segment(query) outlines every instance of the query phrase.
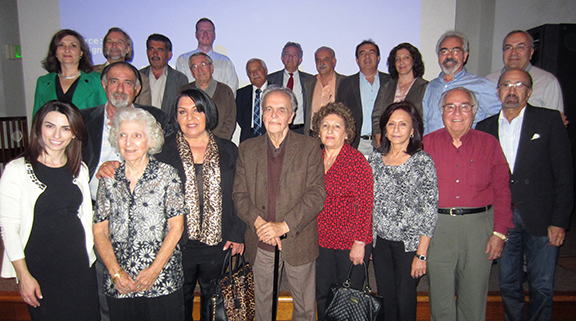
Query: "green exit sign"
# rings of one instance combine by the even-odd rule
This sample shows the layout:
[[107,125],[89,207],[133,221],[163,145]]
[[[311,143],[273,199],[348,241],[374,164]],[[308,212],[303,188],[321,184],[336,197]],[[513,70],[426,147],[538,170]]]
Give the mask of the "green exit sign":
[[6,45],[6,58],[12,60],[22,59],[22,55],[21,46],[19,45]]

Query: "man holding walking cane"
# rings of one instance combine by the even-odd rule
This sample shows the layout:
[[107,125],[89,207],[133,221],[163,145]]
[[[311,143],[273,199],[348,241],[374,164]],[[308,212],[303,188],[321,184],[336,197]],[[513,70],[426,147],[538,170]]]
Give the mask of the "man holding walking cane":
[[315,260],[319,255],[316,218],[323,207],[325,198],[323,162],[318,140],[289,131],[289,123],[293,120],[297,104],[296,99],[291,90],[270,85],[262,94],[263,122],[266,128],[266,134],[243,142],[240,146],[235,179],[233,197],[238,216],[248,224],[245,234],[246,255],[249,261],[253,262],[256,308],[256,320],[267,321],[272,319],[272,304],[276,299],[273,294],[275,246],[278,246],[278,268],[281,274],[285,273],[292,294],[294,305],[292,320],[315,320]]

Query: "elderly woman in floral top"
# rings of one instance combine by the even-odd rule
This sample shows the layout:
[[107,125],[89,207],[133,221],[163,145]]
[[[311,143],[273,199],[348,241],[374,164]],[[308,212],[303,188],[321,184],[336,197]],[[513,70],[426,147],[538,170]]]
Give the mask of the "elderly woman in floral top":
[[93,228],[96,247],[107,269],[104,280],[104,289],[109,306],[111,320],[184,320],[184,315],[182,286],[184,282],[181,253],[176,246],[183,232],[183,216],[184,202],[180,179],[176,170],[169,165],[160,162],[148,155],[159,152],[164,140],[162,131],[152,115],[140,108],[124,108],[115,115],[109,137],[110,144],[119,150],[125,161],[121,164],[112,178],[102,178],[98,190],[97,201]]
[[416,320],[416,289],[420,277],[426,273],[427,250],[437,222],[438,193],[436,172],[432,158],[421,149],[423,126],[421,117],[415,107],[410,102],[399,102],[388,106],[380,118],[380,127],[382,134],[379,149],[371,154],[368,160],[373,169],[374,181],[374,208],[373,213],[374,241],[373,256],[378,292],[385,299],[381,311],[385,311],[385,320]]

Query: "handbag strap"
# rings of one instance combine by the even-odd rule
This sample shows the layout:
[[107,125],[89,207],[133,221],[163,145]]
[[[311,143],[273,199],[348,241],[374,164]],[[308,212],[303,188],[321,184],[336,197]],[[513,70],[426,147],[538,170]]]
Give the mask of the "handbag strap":
[[[363,260],[362,264],[364,271],[365,276],[363,286],[365,294],[366,293],[370,293],[372,292],[369,284],[369,279],[367,270],[367,266]],[[353,262],[350,265],[348,272],[347,277],[343,285],[344,287],[349,288],[351,284],[351,276],[354,265]]]
[[227,270],[228,272],[229,270],[230,277],[232,274],[232,262],[231,249],[228,249],[225,257],[223,263],[221,271],[221,275],[225,274]]

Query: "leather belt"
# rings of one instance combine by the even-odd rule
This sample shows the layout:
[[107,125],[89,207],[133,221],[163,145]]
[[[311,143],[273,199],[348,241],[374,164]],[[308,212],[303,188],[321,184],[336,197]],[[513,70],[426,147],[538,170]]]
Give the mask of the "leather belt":
[[475,214],[485,212],[492,208],[492,204],[487,206],[475,208],[439,208],[438,211],[439,214],[448,214],[452,216],[471,214]]
[[363,135],[359,137],[362,139],[368,140],[372,140],[374,138],[370,135]]

